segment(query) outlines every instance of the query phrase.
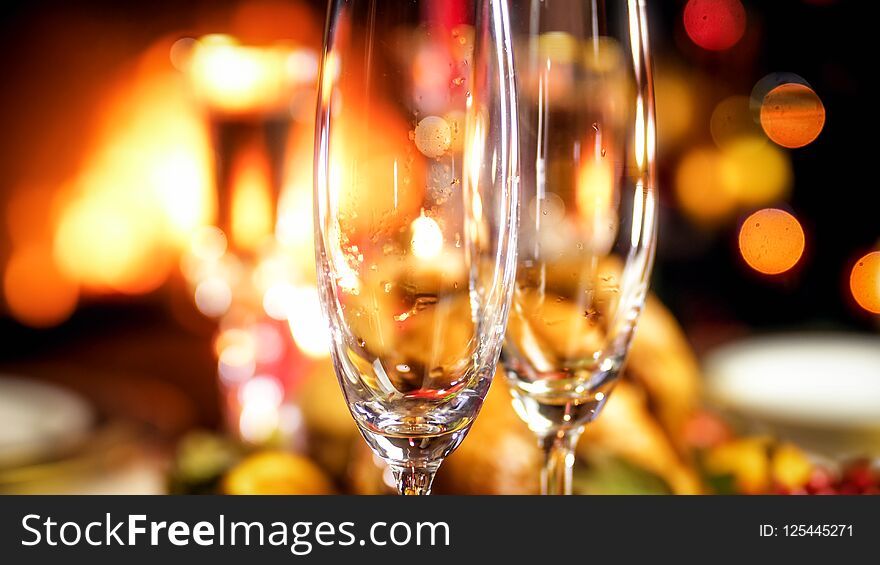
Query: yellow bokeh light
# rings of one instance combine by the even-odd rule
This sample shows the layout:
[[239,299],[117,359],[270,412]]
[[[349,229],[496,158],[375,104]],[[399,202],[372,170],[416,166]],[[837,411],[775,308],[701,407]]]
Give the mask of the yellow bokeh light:
[[67,319],[73,311],[77,303],[79,292],[78,286],[56,267],[50,247],[34,243],[15,250],[6,266],[3,281],[3,289],[6,302],[11,314],[19,321],[31,327],[46,327],[56,325]]
[[739,234],[739,246],[742,256],[748,265],[760,273],[772,275],[784,273],[796,265],[802,256],[805,245],[805,237],[803,229],[797,219],[789,213],[779,209],[767,208],[758,211],[749,216],[743,224]]
[[691,132],[697,107],[697,102],[692,85],[694,79],[685,75],[682,71],[670,69],[665,72],[658,72],[655,78],[656,108],[657,129],[664,145],[676,145],[685,138]]
[[765,205],[784,199],[790,190],[793,177],[790,159],[786,153],[766,141],[763,137],[750,136],[737,138],[725,146],[721,152],[721,181],[723,188],[741,204],[747,207],[753,207]]
[[853,296],[859,306],[871,313],[880,314],[880,251],[874,251],[864,256],[856,262],[852,270],[850,278],[850,288]]
[[789,148],[803,147],[816,139],[822,131],[825,121],[825,109],[818,95],[809,87],[802,84],[791,83],[778,86],[770,91],[763,100],[760,112],[761,124],[768,137],[781,146]]
[[729,218],[737,208],[737,201],[732,194],[727,191],[721,182],[721,153],[713,148],[705,147],[692,150],[683,158],[678,167],[675,179],[675,194],[682,212],[697,223],[707,225],[715,224]]

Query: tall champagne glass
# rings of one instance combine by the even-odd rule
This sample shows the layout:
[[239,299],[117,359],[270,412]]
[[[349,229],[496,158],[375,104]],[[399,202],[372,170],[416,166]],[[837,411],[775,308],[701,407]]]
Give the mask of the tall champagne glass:
[[332,333],[332,354],[337,376],[351,413],[369,446],[392,467],[401,494],[429,494],[433,476],[443,459],[460,444],[479,411],[493,375],[501,347],[514,281],[518,213],[517,114],[506,3],[500,0],[424,0],[397,2],[373,0],[332,0],[329,7],[322,66],[316,135],[315,198],[316,254],[321,302]]
[[598,416],[621,370],[648,288],[656,236],[655,137],[653,93],[645,0],[511,0],[511,26],[516,56],[520,126],[522,205],[517,278],[502,360],[517,412],[537,435],[547,457],[541,483],[544,494],[570,494],[574,447],[585,425]]

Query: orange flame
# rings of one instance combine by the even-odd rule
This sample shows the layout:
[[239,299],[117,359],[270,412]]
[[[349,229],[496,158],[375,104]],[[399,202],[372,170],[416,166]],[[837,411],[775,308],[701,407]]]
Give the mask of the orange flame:
[[231,179],[232,195],[231,238],[235,249],[246,252],[255,252],[263,241],[270,235],[273,229],[272,220],[274,216],[271,195],[271,184],[269,166],[265,152],[257,146],[250,148],[241,154],[233,166]]

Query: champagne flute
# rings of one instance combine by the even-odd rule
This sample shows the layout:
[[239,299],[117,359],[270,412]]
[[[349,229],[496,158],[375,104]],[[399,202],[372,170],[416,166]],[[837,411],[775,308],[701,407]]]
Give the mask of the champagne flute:
[[502,359],[516,411],[538,437],[546,457],[541,486],[544,494],[570,494],[574,448],[585,425],[598,416],[621,370],[647,292],[656,239],[655,135],[653,95],[645,0],[513,0],[510,21],[516,56],[519,105],[523,211],[520,225],[517,279]]
[[332,336],[331,352],[337,376],[352,415],[370,448],[391,466],[401,494],[429,494],[434,474],[444,458],[460,444],[478,413],[493,376],[502,343],[516,269],[518,206],[517,115],[506,2],[501,0],[422,0],[392,3],[375,0],[333,0],[329,7],[318,99],[315,168],[315,225],[319,291]]

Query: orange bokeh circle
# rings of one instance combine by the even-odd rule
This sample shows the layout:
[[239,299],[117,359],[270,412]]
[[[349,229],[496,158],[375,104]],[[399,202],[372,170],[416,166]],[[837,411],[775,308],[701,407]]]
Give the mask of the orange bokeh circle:
[[804,231],[799,222],[793,215],[780,209],[766,208],[758,211],[749,216],[743,224],[739,234],[739,247],[743,258],[750,267],[763,274],[774,275],[788,271],[797,264],[803,254],[805,243]]
[[871,313],[880,314],[880,251],[874,251],[866,255],[857,261],[852,270],[850,278],[850,288],[853,296],[859,306]]
[[825,121],[825,109],[818,95],[809,87],[803,84],[787,83],[772,89],[765,97],[760,110],[760,120],[762,127],[769,138],[779,145],[788,148],[798,148],[807,145],[816,139],[822,131]]

